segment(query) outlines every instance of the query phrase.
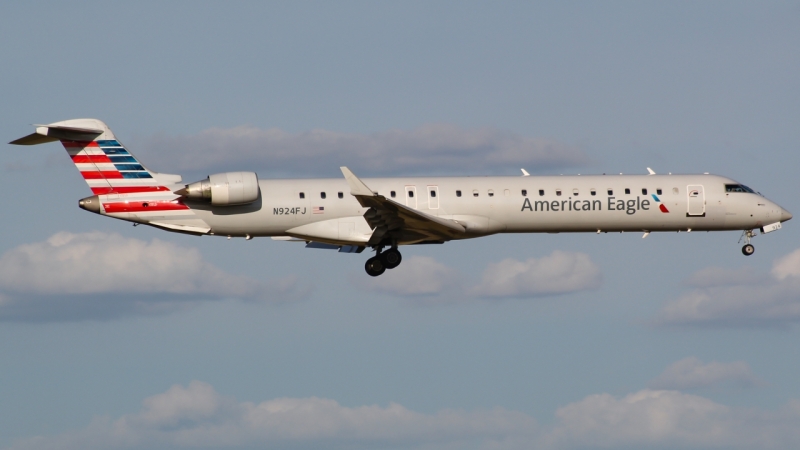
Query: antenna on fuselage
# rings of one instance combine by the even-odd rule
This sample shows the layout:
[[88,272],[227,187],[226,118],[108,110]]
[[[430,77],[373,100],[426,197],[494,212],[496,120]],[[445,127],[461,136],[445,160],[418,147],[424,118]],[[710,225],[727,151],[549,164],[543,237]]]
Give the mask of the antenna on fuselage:
[[524,177],[530,176],[530,174],[523,168],[521,168],[521,172],[522,171]]
[[654,175],[657,173],[655,172],[649,167],[647,167],[647,172],[648,170],[649,175]]

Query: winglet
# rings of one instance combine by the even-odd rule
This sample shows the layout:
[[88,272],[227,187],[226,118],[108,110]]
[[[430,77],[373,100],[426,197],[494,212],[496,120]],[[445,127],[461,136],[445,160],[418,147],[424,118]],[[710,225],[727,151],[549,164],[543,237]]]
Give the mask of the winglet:
[[530,176],[530,174],[523,168],[521,168],[521,172],[522,171],[524,177]]
[[655,172],[649,167],[647,167],[647,172],[648,170],[649,175],[654,175],[657,173]]
[[375,196],[376,194],[363,183],[350,169],[344,166],[340,168],[351,190],[351,195],[356,196]]

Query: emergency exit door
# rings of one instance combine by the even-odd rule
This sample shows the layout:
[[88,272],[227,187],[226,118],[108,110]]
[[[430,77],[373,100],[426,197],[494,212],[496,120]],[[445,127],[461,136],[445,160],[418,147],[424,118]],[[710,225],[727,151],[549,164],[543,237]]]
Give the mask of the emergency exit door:
[[427,186],[428,192],[428,199],[429,209],[439,209],[439,195],[438,186]]
[[406,205],[412,208],[417,209],[416,186],[405,186],[406,198]]

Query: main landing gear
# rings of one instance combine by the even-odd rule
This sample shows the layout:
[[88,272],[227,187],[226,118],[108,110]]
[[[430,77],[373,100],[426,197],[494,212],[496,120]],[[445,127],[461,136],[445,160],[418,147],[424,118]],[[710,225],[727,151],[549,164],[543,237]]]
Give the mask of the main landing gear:
[[752,238],[756,234],[751,230],[745,230],[743,233],[742,238],[740,238],[740,243],[744,238],[745,244],[742,248],[742,252],[745,256],[749,256],[753,254],[755,250],[753,245],[750,242]]
[[392,269],[400,265],[402,258],[401,253],[394,247],[384,252],[379,246],[376,256],[372,257],[365,262],[365,269],[368,275],[375,277],[384,273],[386,269]]

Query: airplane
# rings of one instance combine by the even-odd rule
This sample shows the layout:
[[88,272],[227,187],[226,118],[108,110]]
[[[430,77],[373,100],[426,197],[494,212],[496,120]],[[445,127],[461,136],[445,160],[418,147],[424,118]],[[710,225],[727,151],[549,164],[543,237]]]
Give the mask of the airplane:
[[399,245],[435,244],[502,233],[621,232],[642,232],[645,238],[652,232],[677,232],[743,230],[743,255],[753,255],[755,230],[765,234],[778,230],[793,214],[745,185],[726,177],[708,174],[690,175],[658,175],[648,167],[648,175],[531,176],[522,168],[523,176],[453,177],[358,178],[348,167],[341,167],[343,179],[259,179],[255,172],[229,172],[210,175],[205,179],[185,185],[181,176],[150,171],[117,139],[105,123],[96,119],[74,119],[36,126],[35,132],[9,144],[32,145],[60,141],[94,194],[79,201],[79,207],[90,212],[174,232],[243,238],[268,237],[277,240],[305,242],[308,248],[336,249],[340,252],[360,253],[368,247],[376,253],[364,263],[368,275],[378,276],[402,263]]

